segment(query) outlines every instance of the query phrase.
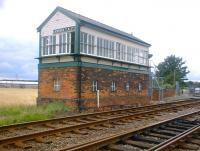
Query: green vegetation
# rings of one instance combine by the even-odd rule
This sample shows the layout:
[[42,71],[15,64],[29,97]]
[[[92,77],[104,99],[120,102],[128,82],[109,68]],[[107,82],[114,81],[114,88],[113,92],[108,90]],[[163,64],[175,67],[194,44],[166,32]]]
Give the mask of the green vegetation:
[[157,67],[158,69],[157,73],[156,71],[156,76],[158,77],[162,77],[163,79],[163,84],[167,86],[165,87],[175,87],[175,84],[177,80],[182,88],[186,85],[185,84],[184,81],[188,79],[186,77],[189,72],[187,69],[187,66],[185,66],[185,62],[181,57],[177,57],[174,55],[172,55],[167,57],[164,60],[164,62],[159,63]]
[[44,105],[34,106],[16,106],[4,107],[0,107],[0,126],[5,125],[17,123],[26,122],[30,121],[43,120],[55,117],[57,113],[63,113],[69,110],[68,109],[64,104],[65,103],[58,102],[54,102],[56,103],[42,104]]
[[200,87],[200,82],[197,82],[190,81],[186,82],[186,85],[190,88],[195,88]]

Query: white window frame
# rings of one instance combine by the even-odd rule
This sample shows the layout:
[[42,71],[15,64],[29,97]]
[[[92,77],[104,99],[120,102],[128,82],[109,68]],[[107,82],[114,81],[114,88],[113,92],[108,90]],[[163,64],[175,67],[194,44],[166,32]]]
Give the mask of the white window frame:
[[60,91],[60,82],[59,78],[55,78],[53,81],[54,92],[55,91]]
[[40,39],[42,39],[41,46],[42,52],[42,56],[46,56],[49,55],[48,49],[48,45],[49,39],[48,41],[48,36],[45,36]]
[[95,92],[98,90],[98,81],[94,80],[92,82],[92,91]]
[[120,51],[120,56],[121,56],[120,60],[125,61],[126,59],[126,46],[123,44],[121,44]]
[[84,32],[81,32],[80,37],[81,37],[80,40],[80,52],[85,54],[94,55],[95,43],[95,36],[92,35]]
[[71,53],[71,32],[67,32],[59,34],[59,54],[67,54]]
[[120,53],[121,50],[121,44],[118,42],[116,42],[116,58],[114,59],[120,60],[121,56],[120,58],[121,52]]
[[142,85],[139,81],[138,86],[138,91],[142,91]]
[[116,82],[114,81],[112,81],[111,86],[111,90],[112,92],[116,91]]
[[51,40],[53,40],[52,45],[52,51],[53,53],[51,54],[56,54],[56,35],[53,35],[53,39]]
[[130,83],[128,81],[126,84],[126,91],[130,91]]

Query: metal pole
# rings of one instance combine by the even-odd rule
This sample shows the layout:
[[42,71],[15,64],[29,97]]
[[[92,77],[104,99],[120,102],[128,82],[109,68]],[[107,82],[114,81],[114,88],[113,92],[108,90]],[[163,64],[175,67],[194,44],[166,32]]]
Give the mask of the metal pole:
[[97,90],[97,106],[99,109],[99,90]]

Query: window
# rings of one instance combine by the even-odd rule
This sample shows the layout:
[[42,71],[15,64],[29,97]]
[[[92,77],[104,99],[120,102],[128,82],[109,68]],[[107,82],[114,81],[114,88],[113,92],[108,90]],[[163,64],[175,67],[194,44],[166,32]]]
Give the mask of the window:
[[42,55],[49,55],[56,54],[56,46],[55,48],[56,44],[56,36],[44,36],[46,37],[42,37],[41,40],[41,45]]
[[132,62],[136,62],[136,57],[135,59],[136,52],[135,54],[135,49],[136,48],[132,47],[131,56],[132,54]]
[[68,34],[69,39],[68,37],[67,41],[68,40],[67,42],[68,46],[67,49],[68,47],[67,52],[68,53],[70,53],[71,50],[71,53],[74,53],[74,49],[75,37],[75,32],[71,32],[71,37],[69,32]]
[[46,37],[42,37],[41,40],[41,45],[42,55],[48,55],[47,50],[46,52],[47,48],[46,45],[47,47],[47,35]]
[[[105,58],[115,59],[116,60],[134,63],[144,65],[149,65],[148,50],[147,50],[143,47],[138,48],[134,46],[129,45],[125,45],[119,42],[112,41],[112,39],[105,39],[100,37],[96,37],[88,33],[82,32],[80,32],[80,52],[83,54],[93,55]],[[58,54],[65,54],[74,53],[75,41],[75,32],[73,31],[68,31],[66,32],[53,34],[53,35],[41,37],[41,48],[40,46],[41,51],[41,55],[45,56],[49,55]]]
[[142,91],[142,84],[140,83],[138,83],[138,91]]
[[83,48],[84,50],[83,46],[84,42],[83,41],[84,37],[84,33],[82,32],[81,31],[80,38],[80,52],[83,52]]
[[74,32],[66,32],[68,33],[64,33],[59,35],[59,53],[70,53],[74,51]]
[[128,46],[127,49],[127,61],[132,62],[132,48]]
[[141,48],[139,51],[139,64],[144,64],[144,52]]
[[144,51],[144,64],[147,65],[148,65],[148,51]]
[[93,82],[92,80],[92,91],[94,92],[98,90],[98,83],[95,79]]
[[53,82],[54,86],[53,84],[54,88],[54,91],[59,91],[60,89],[60,81],[57,77],[55,80],[54,78],[54,84]]
[[104,50],[103,45],[103,39],[98,37],[97,40],[97,56],[103,56],[103,48]]
[[128,81],[126,84],[126,91],[129,91],[130,89],[130,85]]
[[116,42],[116,59],[119,60],[124,60],[125,62],[126,58],[126,46],[120,43]]
[[53,40],[53,36],[49,36],[48,46],[47,44],[49,54],[52,54],[52,50],[53,46],[52,47]]
[[97,38],[97,56],[100,56],[100,38]]
[[87,33],[84,33],[83,36],[83,46],[84,44],[83,49],[84,47],[83,52],[86,53],[87,53],[87,39],[88,41],[87,37]]
[[53,39],[53,54],[56,54],[56,36],[54,34]]
[[139,49],[137,48],[136,47],[134,55],[134,59],[135,63],[139,63]]
[[126,46],[121,44],[120,55],[121,53],[120,57],[121,55],[121,60],[125,60],[126,52]]
[[88,35],[88,54],[94,54],[94,36],[90,35]]
[[108,57],[108,40],[104,40],[104,57]]
[[100,56],[108,58],[114,58],[114,42],[106,39],[104,39],[97,37],[97,56]]
[[102,50],[103,52],[102,44],[103,46],[103,41],[100,37],[99,42],[99,49],[100,47],[99,51],[99,55],[102,56],[103,56]]
[[64,37],[61,33],[59,36],[59,53],[64,53],[63,50],[63,37]]
[[114,42],[113,41],[109,41],[109,58],[114,58]]
[[116,84],[113,80],[112,82],[111,85],[111,91],[114,91],[112,92],[116,91]]
[[82,32],[81,31],[80,44],[80,50],[82,53],[89,54],[94,54],[94,50],[95,42],[94,44],[95,39],[96,38],[92,35]]
[[116,45],[116,59],[120,60],[120,43],[117,42]]

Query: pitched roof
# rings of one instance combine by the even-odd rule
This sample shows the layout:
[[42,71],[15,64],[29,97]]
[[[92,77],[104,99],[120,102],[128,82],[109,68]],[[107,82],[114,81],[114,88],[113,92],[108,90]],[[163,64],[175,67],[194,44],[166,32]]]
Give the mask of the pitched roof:
[[43,26],[47,23],[54,14],[58,11],[69,17],[73,19],[77,22],[83,23],[87,25],[87,24],[96,26],[97,27],[107,31],[110,32],[114,33],[123,37],[130,40],[134,41],[134,42],[142,44],[147,46],[150,47],[151,45],[136,37],[131,34],[127,33],[112,27],[104,24],[97,21],[81,15],[73,12],[71,11],[58,6],[48,17],[37,29],[39,31],[41,30]]

